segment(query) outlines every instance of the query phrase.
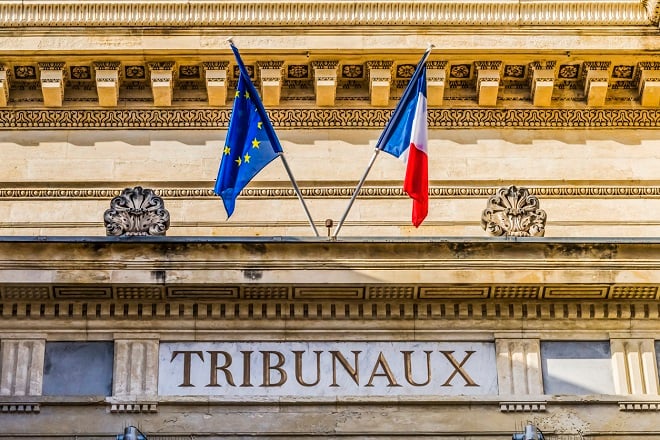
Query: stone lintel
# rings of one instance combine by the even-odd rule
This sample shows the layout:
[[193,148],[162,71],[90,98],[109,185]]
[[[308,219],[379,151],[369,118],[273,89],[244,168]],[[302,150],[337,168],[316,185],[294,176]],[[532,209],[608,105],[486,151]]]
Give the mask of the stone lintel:
[[208,98],[208,104],[212,106],[222,106],[226,105],[228,84],[227,77],[227,72],[228,62],[224,61],[218,62],[207,62],[203,63],[205,70],[206,86]]
[[315,61],[311,63],[314,70],[314,84],[316,99],[316,105],[322,107],[334,106],[336,94],[337,82],[337,73],[338,61]]

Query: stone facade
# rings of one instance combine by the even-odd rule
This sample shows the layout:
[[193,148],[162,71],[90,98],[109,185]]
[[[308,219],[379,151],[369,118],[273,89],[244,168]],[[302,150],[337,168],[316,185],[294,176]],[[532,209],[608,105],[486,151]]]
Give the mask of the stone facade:
[[[182,1],[0,1],[0,427],[0,438],[109,440],[134,425],[151,440],[252,438],[441,439],[506,439],[531,422],[549,440],[659,438],[660,364],[660,187],[657,179],[660,111],[659,3],[655,1],[289,1],[278,2]],[[268,111],[321,238],[314,236],[282,164],[273,161],[244,189],[229,220],[213,190],[238,79],[236,62],[225,39],[232,36]],[[330,236],[372,154],[374,146],[428,42],[436,45],[428,60],[429,146],[429,216],[417,230],[410,223],[410,200],[401,189],[405,166],[388,155],[379,155],[338,237]],[[156,202],[158,235],[130,228],[111,234],[125,209],[139,218],[141,203],[120,203],[129,190]],[[535,216],[534,230],[524,229],[517,201]],[[510,229],[501,237],[488,236],[503,225]],[[506,210],[509,222],[494,217]]]

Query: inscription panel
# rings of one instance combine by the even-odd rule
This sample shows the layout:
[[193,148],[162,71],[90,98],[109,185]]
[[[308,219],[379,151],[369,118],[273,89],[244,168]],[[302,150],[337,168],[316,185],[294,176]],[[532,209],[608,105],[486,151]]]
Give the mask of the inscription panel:
[[386,396],[413,395],[497,395],[497,375],[495,363],[495,348],[493,343],[409,342],[242,342],[168,343],[164,342],[160,344],[159,363],[159,395],[210,395],[236,397],[241,396]]

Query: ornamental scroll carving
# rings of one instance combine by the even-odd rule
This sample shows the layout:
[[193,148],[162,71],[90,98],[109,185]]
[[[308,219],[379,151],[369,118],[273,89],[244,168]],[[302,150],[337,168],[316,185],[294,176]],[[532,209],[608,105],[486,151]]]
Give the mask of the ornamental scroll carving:
[[536,236],[541,237],[545,234],[546,212],[539,208],[539,199],[530,194],[528,189],[511,186],[507,188],[500,188],[495,195],[489,198],[487,207],[483,212],[481,222],[482,228],[494,236],[504,236],[525,237]]
[[164,201],[151,190],[138,187],[124,189],[120,195],[112,199],[109,209],[105,211],[104,216],[106,235],[111,236],[142,236],[153,235],[158,236],[165,235],[170,223],[170,214],[164,207]]

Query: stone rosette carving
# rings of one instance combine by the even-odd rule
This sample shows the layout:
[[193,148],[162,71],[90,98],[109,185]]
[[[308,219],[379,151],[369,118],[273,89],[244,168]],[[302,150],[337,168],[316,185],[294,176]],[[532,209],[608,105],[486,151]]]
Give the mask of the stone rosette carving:
[[146,189],[139,186],[124,189],[120,195],[113,198],[110,204],[110,208],[104,212],[104,220],[107,236],[164,236],[170,224],[170,213],[165,209],[163,199],[157,196],[151,189]]
[[482,212],[481,227],[491,235],[498,236],[530,237],[534,236],[541,237],[545,234],[546,212],[540,208],[538,198],[530,194],[529,189],[510,186],[498,190],[495,195],[489,198],[486,209]]

